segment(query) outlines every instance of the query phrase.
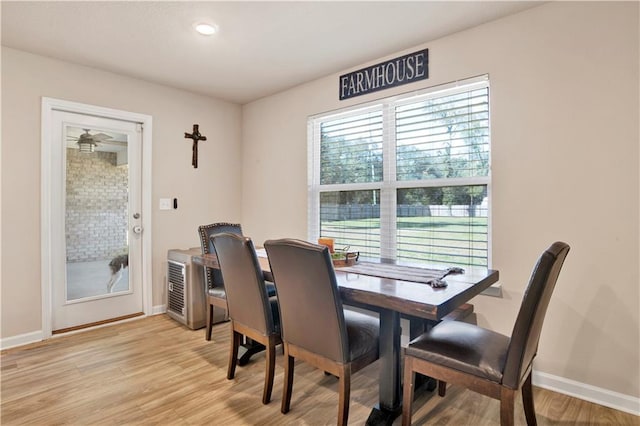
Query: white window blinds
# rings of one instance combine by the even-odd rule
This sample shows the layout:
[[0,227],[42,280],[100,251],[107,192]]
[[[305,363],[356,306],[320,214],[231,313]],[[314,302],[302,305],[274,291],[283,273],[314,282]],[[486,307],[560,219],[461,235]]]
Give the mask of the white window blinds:
[[320,181],[321,185],[356,183],[382,181],[382,175],[383,118],[381,110],[372,111],[336,119],[320,123],[320,142],[321,146]]
[[489,87],[487,78],[483,77],[405,96],[386,99],[376,104],[311,118],[309,124],[309,239],[313,241],[320,236],[334,238],[336,248],[345,247],[359,252],[363,257],[403,263],[426,263],[488,266],[490,156]]
[[488,176],[489,144],[489,111],[488,86],[479,89],[431,98],[396,107],[396,120],[395,124],[397,151],[397,180],[433,179],[482,176]]

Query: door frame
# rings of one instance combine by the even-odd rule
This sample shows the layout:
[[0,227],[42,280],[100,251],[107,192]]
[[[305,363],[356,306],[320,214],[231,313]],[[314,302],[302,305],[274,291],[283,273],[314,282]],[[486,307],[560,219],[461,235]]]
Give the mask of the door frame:
[[52,199],[51,182],[60,182],[61,176],[52,176],[52,160],[53,136],[51,131],[53,120],[53,111],[60,111],[132,122],[142,124],[142,147],[141,194],[142,200],[141,225],[146,232],[142,232],[142,258],[141,262],[143,313],[149,316],[152,312],[152,238],[151,234],[152,224],[152,142],[152,117],[148,115],[47,97],[43,97],[41,113],[41,277],[42,309],[42,339],[49,339],[52,335],[52,317],[53,313],[52,300],[52,249],[53,245],[51,228],[52,220]]

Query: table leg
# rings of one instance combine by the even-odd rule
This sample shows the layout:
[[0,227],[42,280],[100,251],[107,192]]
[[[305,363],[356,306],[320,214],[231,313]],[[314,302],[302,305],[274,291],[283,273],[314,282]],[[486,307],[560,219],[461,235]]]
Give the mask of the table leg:
[[388,310],[380,310],[380,359],[379,402],[372,410],[366,422],[367,425],[391,425],[394,419],[401,414],[401,373],[400,354],[401,348],[400,339],[401,335],[400,322],[400,313]]
[[238,365],[243,366],[247,365],[250,360],[251,356],[262,351],[266,349],[266,347],[258,342],[251,339],[247,338],[245,342],[238,348]]
[[[410,320],[410,328],[409,337],[411,341],[429,330],[438,323],[438,322],[421,318],[411,317]],[[422,391],[433,391],[437,384],[436,380],[418,373],[415,374],[414,393],[414,400]]]

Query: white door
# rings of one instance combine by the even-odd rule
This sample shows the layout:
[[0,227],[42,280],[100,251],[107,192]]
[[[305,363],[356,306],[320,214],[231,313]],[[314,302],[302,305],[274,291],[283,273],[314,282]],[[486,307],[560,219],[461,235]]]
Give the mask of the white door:
[[60,213],[53,215],[51,234],[52,256],[52,331],[57,331],[129,316],[143,312],[142,271],[141,185],[142,149],[141,127],[138,123],[61,111],[52,111],[52,179],[59,179],[59,184],[52,185],[52,209]]

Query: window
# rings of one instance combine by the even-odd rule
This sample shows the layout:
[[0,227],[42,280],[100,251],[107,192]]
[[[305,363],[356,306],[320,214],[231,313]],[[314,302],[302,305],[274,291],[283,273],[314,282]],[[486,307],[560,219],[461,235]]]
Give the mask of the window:
[[313,242],[319,237],[335,238],[335,248],[348,247],[352,251],[359,251],[362,257],[400,263],[412,263],[489,266],[490,129],[489,120],[489,85],[487,76],[385,100],[376,103],[309,119],[309,236]]

